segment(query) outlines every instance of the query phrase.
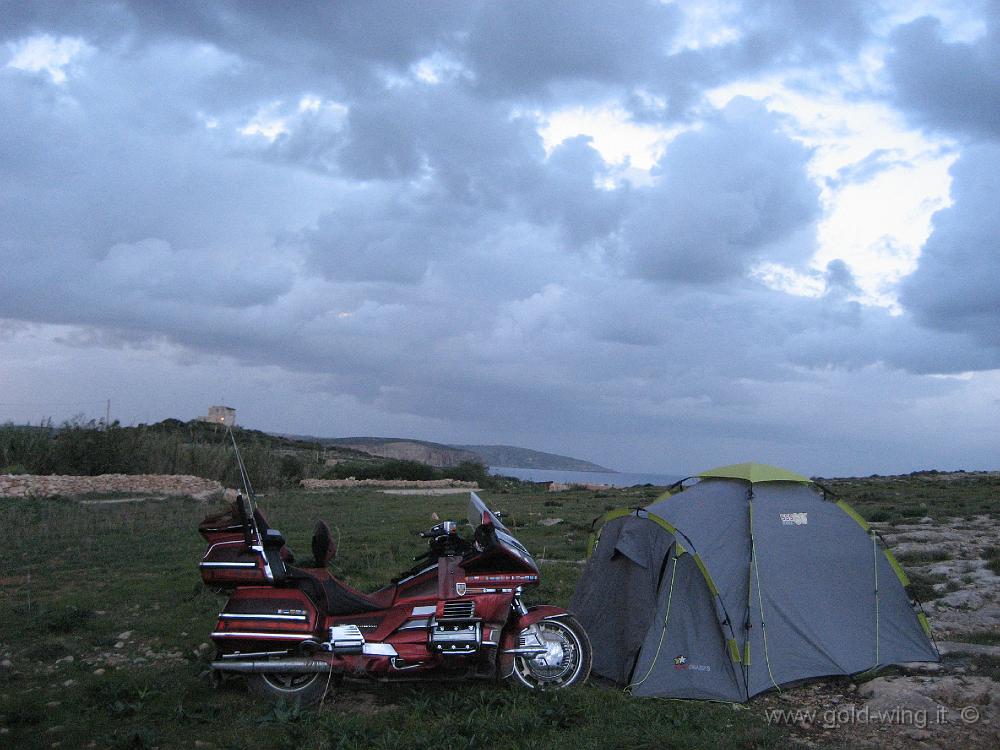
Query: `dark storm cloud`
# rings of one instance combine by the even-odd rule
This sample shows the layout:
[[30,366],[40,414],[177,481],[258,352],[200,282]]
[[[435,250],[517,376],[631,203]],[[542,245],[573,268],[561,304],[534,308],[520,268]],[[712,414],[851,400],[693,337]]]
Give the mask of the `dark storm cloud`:
[[795,0],[773,0],[761,3],[750,0],[742,4],[741,13],[745,15],[744,34],[732,51],[736,61],[747,68],[756,69],[776,64],[806,64],[810,66],[837,61],[857,51],[868,38],[870,17],[879,13],[876,5],[862,0],[814,0],[808,3]]
[[997,197],[1000,193],[1000,143],[968,147],[952,168],[952,206],[941,210],[933,217],[933,232],[924,247],[917,270],[903,282],[901,301],[916,317],[921,324],[934,329],[967,333],[983,345],[993,348],[993,366],[1000,366],[1000,214],[997,210]]
[[1000,119],[996,116],[1000,108],[1000,3],[994,1],[985,5],[986,34],[973,42],[949,42],[944,39],[941,21],[933,17],[923,17],[896,30],[892,36],[893,50],[887,60],[887,69],[895,86],[895,99],[918,123],[959,136],[996,139],[1000,136]]
[[305,235],[316,265],[332,278],[416,282],[436,258],[461,256],[503,225],[525,221],[556,228],[569,248],[576,248],[615,230],[624,207],[627,190],[605,191],[595,185],[609,170],[587,138],[571,138],[546,155],[534,120],[509,116],[507,107],[483,101],[461,91],[421,85],[395,90],[378,99],[354,103],[341,131],[330,139],[345,176],[367,181],[367,187],[347,195]]
[[682,14],[678,7],[649,0],[610,3],[599,0],[562,0],[540,3],[529,0],[517,0],[513,2],[487,3],[475,20],[467,47],[467,58],[477,77],[476,86],[485,93],[519,97],[548,91],[553,85],[577,82],[596,82],[628,85],[649,78],[665,58],[672,38],[679,26]]
[[232,0],[206,3],[190,0],[163,3],[155,0],[125,0],[121,2],[70,4],[42,0],[30,3],[5,2],[3,35],[8,40],[39,33],[80,35],[102,46],[142,47],[176,41],[209,44],[239,57],[242,63],[235,85],[217,92],[222,98],[262,91],[272,95],[295,81],[360,90],[377,84],[382,71],[404,71],[411,63],[432,52],[463,29],[476,4],[463,2],[407,3],[378,0],[327,2],[320,0],[295,3],[294,8],[276,2],[245,3]]
[[916,123],[973,143],[965,147],[952,169],[951,206],[936,213],[916,271],[902,282],[900,300],[920,326],[936,331],[954,333],[970,342],[968,353],[952,352],[956,361],[969,363],[968,370],[1000,366],[1000,228],[995,202],[1000,186],[1000,124],[1000,3],[993,1],[982,4],[985,33],[974,41],[947,42],[941,22],[934,17],[923,17],[896,30],[892,36],[893,49],[886,64],[895,87],[894,98]]
[[791,66],[801,66],[816,70],[834,67],[839,62],[850,59],[870,36],[869,25],[879,10],[863,0],[819,0],[815,2],[797,2],[793,0],[772,0],[761,2],[748,0],[742,3],[718,5],[718,25],[736,31],[735,36],[722,44],[675,49],[643,70],[644,75],[633,80],[633,89],[625,100],[637,121],[668,121],[689,118],[706,89],[745,77]]
[[[73,349],[171,348],[194,361],[232,357],[247,374],[277,365],[297,381],[359,403],[357,412],[454,427],[464,440],[498,440],[495,432],[614,446],[635,435],[652,466],[672,442],[747,449],[756,434],[787,446],[808,445],[817,457],[852,433],[818,434],[808,420],[825,407],[886,424],[917,396],[939,397],[955,386],[905,375],[996,366],[967,330],[987,337],[983,307],[936,293],[927,279],[949,270],[957,281],[948,292],[993,300],[980,277],[955,273],[956,257],[981,273],[992,261],[983,255],[955,255],[962,229],[983,240],[998,227],[974,216],[987,208],[965,194],[993,187],[985,170],[998,159],[982,151],[983,170],[955,167],[956,206],[936,219],[934,238],[904,298],[908,314],[894,317],[852,301],[859,289],[849,264],[833,260],[824,271],[827,293],[817,300],[771,291],[749,277],[756,261],[777,261],[802,270],[814,251],[819,189],[806,172],[811,153],[762,107],[741,101],[718,113],[703,100],[704,88],[784,65],[818,65],[827,70],[858,50],[867,37],[865,4],[772,2],[732,8],[737,36],[713,47],[675,49],[688,9],[656,3],[353,3],[279,4],[124,3],[16,5],[5,7],[5,51],[31,34],[79,35],[89,46],[58,84],[46,73],[0,68],[0,95],[7,118],[0,134],[0,261],[0,339],[21,337],[18,321],[73,325],[58,339]],[[584,135],[545,147],[533,111],[621,101],[641,119],[699,121],[665,148],[652,186],[629,186]],[[857,181],[895,157],[877,153],[842,178]],[[836,404],[857,383],[865,388],[856,408]],[[887,371],[894,387],[878,386],[878,374]]]
[[848,294],[858,294],[860,290],[853,273],[847,263],[840,259],[834,259],[827,264],[825,277],[826,285],[826,293],[839,295]]
[[532,119],[511,117],[509,106],[479,100],[459,90],[437,86],[411,86],[352,103],[341,161],[347,175],[360,179],[413,180],[424,171],[454,199],[466,204],[500,207],[544,176],[540,164],[545,157],[541,139]]
[[[700,130],[680,135],[668,148],[655,169],[661,176],[660,184],[637,195],[638,207],[624,224],[624,235],[628,243],[634,272],[647,279],[707,282],[742,275],[752,261],[762,258],[768,248],[816,219],[819,213],[818,190],[805,173],[810,151],[778,131],[776,119],[748,100],[737,100],[723,114]],[[800,249],[804,256],[812,249],[808,245]]]

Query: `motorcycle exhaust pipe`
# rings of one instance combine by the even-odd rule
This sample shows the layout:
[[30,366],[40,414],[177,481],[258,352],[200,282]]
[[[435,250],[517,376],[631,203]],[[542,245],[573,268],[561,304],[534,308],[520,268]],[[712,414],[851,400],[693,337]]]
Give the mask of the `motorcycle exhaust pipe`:
[[330,671],[331,663],[314,659],[281,659],[277,660],[213,661],[211,665],[211,669],[222,672],[249,673],[292,673],[325,672]]

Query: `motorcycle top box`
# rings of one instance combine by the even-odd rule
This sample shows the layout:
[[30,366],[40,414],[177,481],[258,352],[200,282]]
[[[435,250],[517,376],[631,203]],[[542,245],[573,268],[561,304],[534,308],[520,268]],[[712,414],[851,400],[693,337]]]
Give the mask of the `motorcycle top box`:
[[218,674],[245,674],[252,689],[263,696],[313,702],[320,700],[334,677],[366,677],[384,680],[438,679],[452,677],[509,679],[530,689],[558,689],[586,681],[591,667],[591,646],[584,629],[568,611],[552,606],[527,607],[522,600],[522,589],[539,584],[539,568],[530,554],[474,492],[469,494],[468,518],[473,534],[463,539],[455,522],[445,521],[420,534],[430,545],[416,566],[386,586],[370,594],[358,592],[329,573],[328,565],[337,551],[326,523],[317,522],[312,540],[312,560],[297,563],[280,532],[269,527],[264,513],[253,507],[249,486],[226,511],[207,517],[198,527],[208,546],[199,566],[204,583],[230,595],[211,635],[217,651],[212,667]]

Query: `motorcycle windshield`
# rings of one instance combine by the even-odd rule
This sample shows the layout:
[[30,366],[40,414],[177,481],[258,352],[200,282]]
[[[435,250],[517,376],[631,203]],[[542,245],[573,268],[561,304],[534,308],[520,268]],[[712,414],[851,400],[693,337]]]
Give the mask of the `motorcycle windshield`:
[[468,521],[474,528],[483,522],[484,516],[490,520],[496,532],[497,541],[507,549],[513,556],[522,560],[537,572],[537,565],[528,551],[510,532],[495,513],[490,510],[475,492],[471,492],[468,510]]

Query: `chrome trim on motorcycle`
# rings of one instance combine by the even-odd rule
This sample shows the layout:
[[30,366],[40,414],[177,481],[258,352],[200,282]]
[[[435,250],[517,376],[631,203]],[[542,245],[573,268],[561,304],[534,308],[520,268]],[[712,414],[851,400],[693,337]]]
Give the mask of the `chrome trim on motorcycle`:
[[363,646],[362,653],[367,656],[386,656],[394,658],[398,656],[398,654],[394,647],[390,644],[382,643],[365,643]]
[[422,618],[420,619],[413,619],[409,620],[399,627],[397,631],[405,631],[419,629],[424,629],[428,627],[430,620],[427,618]]
[[[263,544],[251,546],[252,550],[259,553],[263,562],[263,567],[265,574],[267,580],[273,582],[274,580],[274,576],[264,550]],[[258,530],[258,538],[260,538],[260,534]]]
[[428,640],[431,648],[443,655],[462,654],[468,654],[477,651],[482,643],[482,631],[481,622],[476,621],[466,624],[444,623],[438,623],[430,631]]
[[471,619],[475,613],[475,600],[446,600],[442,606],[442,614],[437,620],[454,620],[459,619],[464,620]]
[[392,668],[398,671],[404,671],[418,668],[424,666],[425,662],[420,661],[411,664],[407,664],[404,659],[401,659],[397,657],[390,658],[390,664]]
[[522,617],[528,614],[528,608],[524,603],[521,597],[524,587],[518,586],[513,591],[514,595],[511,602],[511,607],[518,616]]
[[331,664],[327,662],[313,659],[277,659],[259,661],[255,660],[239,661],[213,661],[210,666],[214,670],[224,672],[253,673],[286,673],[309,672],[328,672],[331,668]]
[[211,634],[212,639],[219,638],[261,639],[289,640],[302,641],[312,640],[310,635],[277,633],[250,632],[240,631],[216,631]]
[[226,654],[222,654],[221,659],[228,660],[246,659],[262,657],[276,657],[285,656],[290,652],[287,650],[269,651],[247,652],[242,652],[238,651]]
[[362,653],[366,641],[358,626],[353,624],[332,626],[328,628],[328,640],[322,644],[323,649],[337,653]]
[[543,647],[516,647],[518,648],[506,649],[502,653],[507,654],[527,656],[537,656],[546,653],[547,649]]
[[219,619],[252,620],[263,620],[294,621],[305,622],[309,619],[304,615],[271,614],[235,613],[224,613],[219,614]]

